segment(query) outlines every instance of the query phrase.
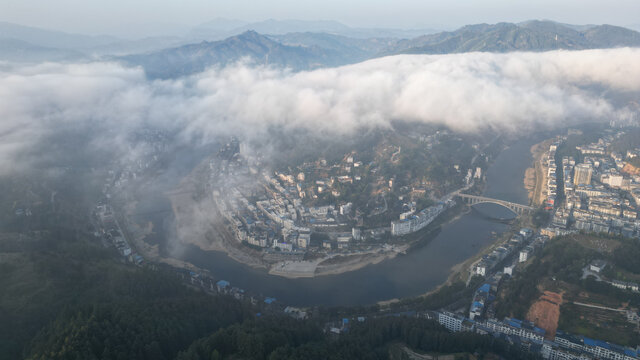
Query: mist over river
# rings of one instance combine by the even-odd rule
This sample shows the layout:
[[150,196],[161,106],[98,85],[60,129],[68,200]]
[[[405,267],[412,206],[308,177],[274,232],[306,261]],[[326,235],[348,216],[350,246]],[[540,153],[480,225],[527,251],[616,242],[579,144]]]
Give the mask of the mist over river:
[[[420,295],[429,291],[446,281],[452,267],[475,255],[495,239],[495,234],[505,231],[508,225],[491,219],[483,214],[498,218],[513,217],[510,211],[497,205],[481,204],[474,207],[477,211],[472,211],[443,226],[440,231],[426,236],[432,237],[425,245],[390,260],[347,273],[309,278],[290,279],[268,274],[265,270],[255,269],[235,261],[222,252],[204,251],[194,246],[186,246],[179,258],[211,272],[216,279],[225,279],[235,286],[251,292],[273,297],[287,304],[299,306],[320,305],[334,306],[371,304],[383,300]],[[517,140],[498,155],[486,172],[487,184],[484,195],[518,203],[528,204],[527,193],[523,186],[524,172],[532,163],[530,147],[543,139],[539,136]],[[137,211],[142,214],[135,221],[150,221],[154,223],[154,234],[145,240],[159,243],[162,251],[166,253],[167,240],[175,233],[170,203],[158,190],[140,200]]]

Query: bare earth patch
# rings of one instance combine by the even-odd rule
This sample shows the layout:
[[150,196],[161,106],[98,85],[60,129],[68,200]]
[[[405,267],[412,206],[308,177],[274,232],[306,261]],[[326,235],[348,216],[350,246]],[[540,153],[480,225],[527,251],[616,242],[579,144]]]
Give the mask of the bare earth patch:
[[560,312],[560,305],[562,304],[563,300],[562,294],[556,293],[549,291],[544,291],[544,293],[530,308],[527,314],[526,319],[535,323],[535,325],[545,330],[547,339],[551,339],[555,338]]

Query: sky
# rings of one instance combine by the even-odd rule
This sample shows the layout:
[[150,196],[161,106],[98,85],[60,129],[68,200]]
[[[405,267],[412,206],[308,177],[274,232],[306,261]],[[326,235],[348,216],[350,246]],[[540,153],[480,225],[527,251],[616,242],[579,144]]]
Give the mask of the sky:
[[546,19],[575,24],[596,24],[607,23],[615,25],[640,27],[640,1],[636,0],[421,0],[273,0],[266,1],[248,0],[69,0],[0,0],[0,21],[4,21],[62,31],[95,34],[107,34],[133,37],[155,35],[178,35],[187,31],[192,26],[217,18],[238,19],[251,22],[269,19],[334,20],[356,27],[430,28],[451,29],[467,24],[476,23],[516,22],[532,19]]

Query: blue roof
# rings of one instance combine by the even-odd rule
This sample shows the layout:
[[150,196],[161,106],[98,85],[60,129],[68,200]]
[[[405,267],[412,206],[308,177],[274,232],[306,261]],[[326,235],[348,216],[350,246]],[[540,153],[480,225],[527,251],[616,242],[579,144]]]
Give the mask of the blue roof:
[[487,284],[484,284],[477,290],[483,292],[489,292],[490,290],[490,286],[491,288],[490,284],[486,283]]
[[610,349],[610,345],[606,342],[599,340],[592,339],[587,337],[583,337],[584,344],[586,345],[599,347],[607,349]]
[[625,355],[635,357],[638,355],[637,352],[634,351],[630,349],[625,349],[624,351]]
[[264,303],[269,304],[270,304],[276,301],[276,299],[275,298],[267,297],[264,301]]
[[227,281],[225,280],[221,280],[217,282],[216,285],[220,287],[226,287],[230,285],[231,284]]
[[538,327],[534,327],[533,329],[536,333],[544,335],[545,333],[546,335],[546,330],[543,329]]
[[512,326],[517,328],[521,328],[522,326],[522,321],[515,319],[509,319],[508,322],[508,324]]

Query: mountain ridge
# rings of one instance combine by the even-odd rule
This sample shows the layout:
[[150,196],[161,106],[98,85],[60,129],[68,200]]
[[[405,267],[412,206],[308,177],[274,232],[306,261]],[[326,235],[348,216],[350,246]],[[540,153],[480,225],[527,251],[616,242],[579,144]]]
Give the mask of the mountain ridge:
[[640,46],[640,33],[633,30],[611,25],[601,25],[585,26],[582,31],[575,28],[581,28],[549,21],[532,20],[517,24],[513,23],[481,24],[468,25],[454,31],[427,35],[399,42],[379,55],[408,54],[435,54],[458,53],[475,51],[494,52],[525,51],[545,51],[563,49],[575,50],[632,46]]
[[294,46],[284,45],[252,30],[250,30],[238,35],[223,40],[211,42],[204,41],[196,44],[191,44],[144,54],[124,56],[119,59],[130,65],[142,65],[145,69],[147,75],[153,78],[164,78],[191,74],[202,71],[211,65],[225,65],[239,61],[244,58],[250,58],[256,63],[261,63],[266,65],[273,64],[298,70],[311,69],[325,65],[335,65],[331,59],[331,51],[322,51],[315,47]]

